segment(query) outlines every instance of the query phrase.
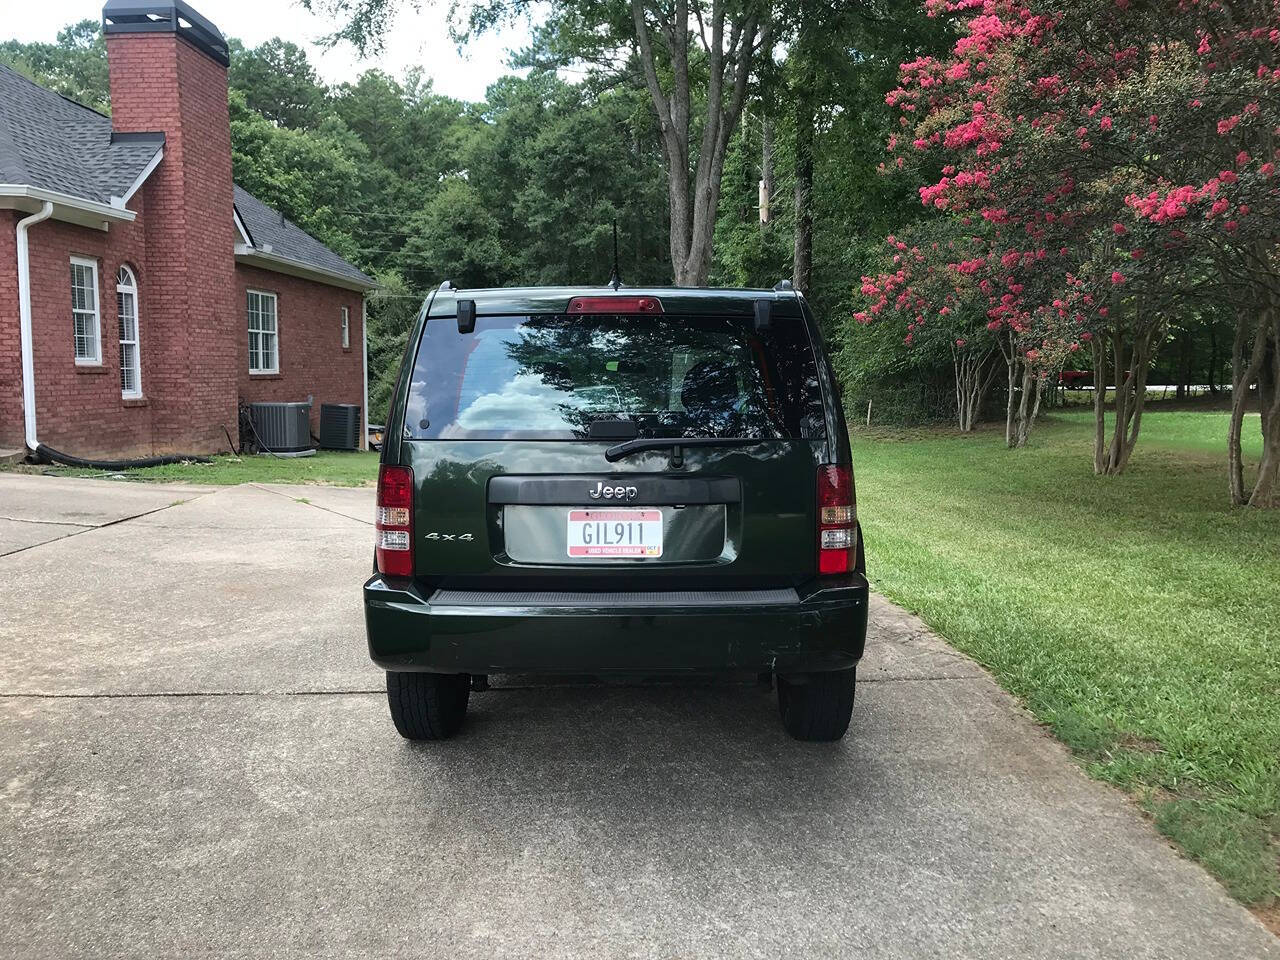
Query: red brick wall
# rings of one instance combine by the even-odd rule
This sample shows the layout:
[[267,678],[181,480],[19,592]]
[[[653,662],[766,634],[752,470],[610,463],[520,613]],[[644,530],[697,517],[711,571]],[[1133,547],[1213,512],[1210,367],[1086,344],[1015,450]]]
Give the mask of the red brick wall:
[[[312,430],[317,433],[321,403],[348,403],[363,407],[363,359],[362,294],[243,265],[235,269],[240,309],[239,356],[239,395],[248,402],[301,402],[313,395]],[[279,375],[253,375],[249,374],[247,322],[247,290],[277,294],[277,314]],[[342,350],[340,307],[347,306],[350,312],[350,349]]]
[[[156,384],[163,378],[169,352],[156,326],[151,298],[151,276],[146,266],[145,205],[138,194],[129,206],[141,215],[136,223],[112,225],[109,232],[48,220],[30,228],[33,351],[38,438],[52,448],[81,457],[130,457],[162,452],[186,452],[190,436],[161,430],[162,402],[157,400]],[[76,365],[71,307],[70,260],[72,256],[94,259],[98,264],[101,364]],[[122,263],[132,267],[139,287],[138,303],[142,398],[126,400],[121,397],[116,289],[116,275]]]
[[225,428],[235,435],[240,326],[235,281],[232,175],[226,68],[173,34],[112,34],[107,37],[113,128],[119,132],[162,132],[166,134],[165,158],[143,188],[146,203],[144,272],[149,278],[145,295],[150,306],[151,340],[163,354],[148,387],[154,406],[154,432],[171,446],[197,452],[226,449]]
[[0,211],[0,449],[20,449],[23,444],[23,417],[21,403],[19,317],[17,282],[15,228],[20,216],[8,211]]

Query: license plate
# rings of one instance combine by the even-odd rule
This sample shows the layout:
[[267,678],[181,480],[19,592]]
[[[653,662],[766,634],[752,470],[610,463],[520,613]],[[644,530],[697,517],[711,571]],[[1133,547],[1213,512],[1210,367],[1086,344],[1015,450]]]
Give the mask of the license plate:
[[611,558],[618,557],[661,558],[663,550],[663,521],[661,511],[656,509],[640,510],[611,509],[591,510],[570,510],[567,519],[568,556],[572,558]]

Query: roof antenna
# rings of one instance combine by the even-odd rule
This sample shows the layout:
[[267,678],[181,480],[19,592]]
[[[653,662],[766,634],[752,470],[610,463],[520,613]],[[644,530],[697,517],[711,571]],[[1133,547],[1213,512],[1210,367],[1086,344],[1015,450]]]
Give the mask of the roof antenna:
[[618,225],[616,217],[613,222],[613,266],[609,284],[615,292],[622,287],[622,282],[620,274],[620,265],[618,231]]

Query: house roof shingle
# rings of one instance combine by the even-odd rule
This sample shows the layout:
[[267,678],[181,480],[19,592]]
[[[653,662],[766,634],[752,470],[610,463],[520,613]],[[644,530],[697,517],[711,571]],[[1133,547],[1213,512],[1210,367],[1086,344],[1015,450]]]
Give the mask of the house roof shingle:
[[372,286],[375,281],[309,234],[236,184],[234,190],[235,209],[255,248],[270,247],[272,253],[314,268]]
[[0,183],[27,185],[101,203],[126,194],[165,142],[163,133],[125,136],[113,135],[110,119],[36,84],[9,67],[0,64]]
[[[110,119],[37,84],[7,66],[0,64],[0,184],[25,185],[106,204],[128,192],[164,144],[164,134],[113,134]],[[372,288],[374,280],[261,201],[237,185],[233,188],[235,209],[257,249],[269,245],[274,256]]]

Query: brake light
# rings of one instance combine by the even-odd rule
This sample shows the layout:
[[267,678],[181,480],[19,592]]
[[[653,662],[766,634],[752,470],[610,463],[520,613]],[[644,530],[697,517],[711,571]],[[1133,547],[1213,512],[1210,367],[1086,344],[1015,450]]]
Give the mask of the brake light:
[[818,532],[818,570],[821,575],[848,573],[854,570],[857,544],[856,519],[851,466],[843,465],[827,465],[819,468],[817,478]]
[[414,486],[412,469],[403,466],[381,465],[379,473],[376,506],[376,558],[378,569],[383,574],[400,577],[411,577],[414,571],[413,532],[413,512]]
[[636,296],[596,296],[574,298],[569,303],[566,313],[574,315],[595,314],[647,314],[656,315],[665,313],[660,300],[654,297]]

